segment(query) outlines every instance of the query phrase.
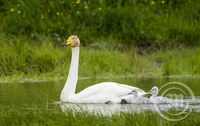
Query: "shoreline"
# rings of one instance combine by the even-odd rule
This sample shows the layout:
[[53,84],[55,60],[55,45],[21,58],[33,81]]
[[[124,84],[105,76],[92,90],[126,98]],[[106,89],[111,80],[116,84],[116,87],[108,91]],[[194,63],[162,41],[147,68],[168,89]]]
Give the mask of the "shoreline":
[[[117,79],[131,79],[129,78],[138,79],[200,79],[200,75],[171,75],[167,76],[153,75],[129,75],[125,76],[116,76],[100,77],[79,77],[78,80],[88,80],[92,79],[99,80],[103,80],[112,79],[110,80]],[[41,77],[37,76],[31,77],[23,76],[19,76],[16,78],[11,76],[7,77],[0,77],[0,84],[4,84],[19,83],[29,83],[48,82],[52,82],[63,81],[67,79],[67,74],[65,78],[64,76],[60,77],[55,76],[49,77]]]

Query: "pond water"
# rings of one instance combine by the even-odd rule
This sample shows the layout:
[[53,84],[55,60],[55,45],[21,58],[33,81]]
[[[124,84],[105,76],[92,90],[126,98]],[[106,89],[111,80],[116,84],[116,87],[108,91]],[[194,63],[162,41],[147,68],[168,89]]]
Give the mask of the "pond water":
[[[88,112],[100,111],[101,113],[124,112],[130,112],[134,111],[137,112],[141,110],[151,110],[156,111],[154,104],[136,105],[109,105],[103,104],[105,105],[99,104],[78,104],[60,103],[60,93],[65,83],[65,80],[59,80],[61,81],[41,82],[35,82],[13,83],[0,83],[0,107],[25,105],[30,106],[44,106],[48,105],[53,106],[60,105],[63,111],[70,110],[85,110]],[[148,92],[153,86],[163,87],[163,85],[167,85],[167,83],[172,82],[180,82],[184,85],[169,85],[163,88],[163,92],[170,91],[177,96],[181,94],[182,99],[177,98],[173,100],[178,102],[181,101],[181,104],[168,105],[164,104],[157,106],[161,110],[166,110],[172,108],[179,109],[187,107],[192,108],[193,112],[194,111],[200,112],[200,90],[199,85],[200,79],[182,78],[172,78],[168,79],[160,78],[124,78],[90,79],[82,79],[80,78],[78,82],[77,88],[76,90],[77,92],[93,84],[108,81],[116,82],[120,83],[127,84],[138,87]]]

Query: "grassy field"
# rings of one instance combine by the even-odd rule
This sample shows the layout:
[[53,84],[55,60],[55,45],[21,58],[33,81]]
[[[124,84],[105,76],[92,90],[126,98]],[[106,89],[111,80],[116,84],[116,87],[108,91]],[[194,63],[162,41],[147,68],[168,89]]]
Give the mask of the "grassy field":
[[0,76],[1,80],[7,80],[27,78],[42,78],[46,77],[53,78],[61,78],[67,75],[70,61],[70,49],[61,48],[60,45],[64,39],[71,34],[77,34],[81,40],[82,45],[81,50],[80,63],[80,67],[79,71],[80,77],[100,77],[123,76],[153,76],[158,77],[179,75],[199,76],[200,70],[199,56],[200,48],[200,31],[199,0],[129,0],[125,1],[119,0],[114,0],[110,1],[104,0],[97,1],[93,0],[67,0],[59,1],[53,0],[49,1],[33,0],[25,1],[8,0],[0,2]]
[[[187,76],[199,76],[200,70],[200,62],[199,64],[200,56],[200,47],[188,47],[171,49],[167,49],[159,50],[152,52],[143,52],[143,54],[137,54],[137,49],[133,47],[121,46],[116,49],[114,48],[115,44],[107,44],[103,43],[98,45],[89,47],[81,46],[80,60],[79,73],[80,77],[104,77],[123,76],[127,77],[131,76],[156,77],[161,77],[182,75]],[[0,75],[2,79],[6,79],[10,80],[14,79],[33,78],[39,79],[44,78],[59,78],[66,77],[67,75],[71,58],[71,51],[70,47],[64,47],[64,48],[60,46],[61,42],[54,42],[51,38],[45,37],[38,41],[33,41],[23,38],[19,38],[7,39],[1,36],[2,40],[0,43],[1,48],[0,53]]]
[[87,113],[77,112],[78,113],[73,113],[69,111],[65,113],[62,112],[59,108],[49,109],[45,109],[37,108],[37,106],[28,108],[16,107],[17,106],[13,107],[9,107],[1,108],[0,111],[0,125],[3,126],[8,126],[6,125],[13,126],[41,126],[45,125],[52,126],[58,125],[56,126],[64,126],[68,125],[73,126],[97,126],[95,125],[102,126],[140,126],[138,125],[145,126],[150,126],[148,125],[158,126],[162,125],[163,126],[175,126],[198,125],[200,122],[200,114],[198,113],[192,113],[186,118],[180,121],[174,122],[167,121],[163,119],[155,112],[147,111],[139,113],[133,113],[129,114],[125,113],[121,113],[120,115],[115,115],[108,117],[100,115],[95,115]]

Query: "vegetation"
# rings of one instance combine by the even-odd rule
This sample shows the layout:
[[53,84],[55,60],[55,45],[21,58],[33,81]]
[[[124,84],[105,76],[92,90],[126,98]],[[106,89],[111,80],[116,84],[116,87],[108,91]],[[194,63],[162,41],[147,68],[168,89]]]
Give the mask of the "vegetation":
[[[181,75],[195,77],[200,75],[200,13],[200,0],[102,0],[27,0],[0,0],[0,84],[6,80],[21,80],[25,78],[39,79],[66,78],[68,72],[70,61],[70,48],[60,46],[63,40],[71,34],[77,34],[81,40],[81,48],[79,74],[80,77],[102,77],[123,76],[127,77],[142,76],[158,77],[183,76]],[[154,112],[147,111],[142,113],[125,113],[108,117],[86,113],[61,112],[60,108],[42,108],[35,106],[27,108],[23,106],[16,106],[12,107],[0,106],[0,125],[7,125],[11,126],[24,125],[62,125],[107,125],[111,126],[118,125],[162,125],[166,126],[187,125],[198,125],[200,122],[199,113],[191,113],[189,117],[179,122],[173,122],[165,121]]]
[[79,74],[83,77],[87,76],[99,76],[146,75],[167,76],[181,74],[199,75],[200,69],[199,58],[200,28],[200,0],[147,0],[110,0],[112,1],[102,0],[98,1],[92,0],[65,0],[61,1],[51,0],[31,0],[27,1],[23,0],[0,0],[0,7],[0,74],[1,78],[14,75],[21,77],[32,75],[56,77],[66,76],[68,69],[70,57],[70,50],[59,47],[65,37],[71,34],[76,34],[80,37],[82,45],[81,54]]
[[1,108],[0,113],[0,125],[19,126],[23,125],[26,126],[26,125],[31,126],[44,125],[53,126],[57,125],[62,126],[70,125],[71,126],[86,126],[90,125],[92,126],[96,125],[105,126],[119,126],[117,125],[126,126],[139,126],[137,125],[147,126],[151,125],[158,126],[162,125],[165,126],[173,126],[180,125],[178,126],[193,125],[198,125],[200,122],[199,113],[191,113],[188,117],[183,120],[175,122],[170,122],[163,119],[154,112],[149,111],[138,113],[132,113],[130,114],[126,113],[122,113],[119,115],[115,115],[108,117],[101,115],[100,114],[96,116],[92,114],[79,112],[75,113],[73,113],[69,111],[65,113],[62,112],[59,108],[49,109],[43,109],[35,107],[33,108],[26,108],[18,107],[14,106],[16,107],[11,107]]
[[[102,46],[101,49],[97,49],[97,47],[81,47],[80,62],[79,73],[80,77],[101,77],[124,76],[135,76],[139,75],[146,76],[154,76],[158,77],[176,75],[199,75],[200,71],[200,62],[199,64],[200,56],[200,47],[192,48],[185,48],[165,50],[161,50],[151,53],[137,54],[134,48],[121,47],[121,52],[119,49],[115,49],[110,45],[107,44],[106,46]],[[35,41],[31,41],[27,39],[21,38],[14,38],[8,40],[2,35],[2,40],[0,43],[1,50],[0,51],[0,74],[1,78],[14,75],[20,78],[29,77],[34,77],[34,76],[38,77],[43,76],[51,78],[52,77],[66,77],[67,75],[70,61],[71,53],[70,47],[61,47],[60,43],[52,42],[53,40],[47,37],[41,37],[41,40]]]
[[199,16],[200,8],[200,0],[125,0],[127,1],[119,0],[98,0],[100,1],[92,0],[64,0],[60,1],[54,0],[31,0],[27,1],[23,0],[5,0],[1,5],[0,14],[1,18],[0,21],[2,32],[7,34],[9,38],[12,35],[16,36],[20,35],[24,35],[33,40],[39,40],[41,35],[50,36],[55,39],[62,39],[71,34],[78,34],[82,41],[83,45],[86,45],[97,42],[110,42],[121,43],[130,45],[155,46],[163,46],[168,47],[178,45],[185,45],[190,46],[195,45],[199,45],[200,41],[200,14]]

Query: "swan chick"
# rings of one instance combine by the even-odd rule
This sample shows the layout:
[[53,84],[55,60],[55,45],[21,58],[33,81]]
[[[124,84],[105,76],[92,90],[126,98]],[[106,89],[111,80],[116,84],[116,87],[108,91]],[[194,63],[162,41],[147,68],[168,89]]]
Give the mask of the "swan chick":
[[159,91],[158,87],[154,86],[154,88],[153,86],[150,92],[152,95],[150,98],[150,102],[153,103],[171,103],[171,100],[165,97],[161,96],[157,96]]
[[134,97],[132,101],[131,99],[131,103],[138,104],[145,104],[150,103],[150,102],[149,98],[145,97],[143,96],[145,95],[138,95],[138,93],[137,89],[134,89],[133,88],[132,93]]

